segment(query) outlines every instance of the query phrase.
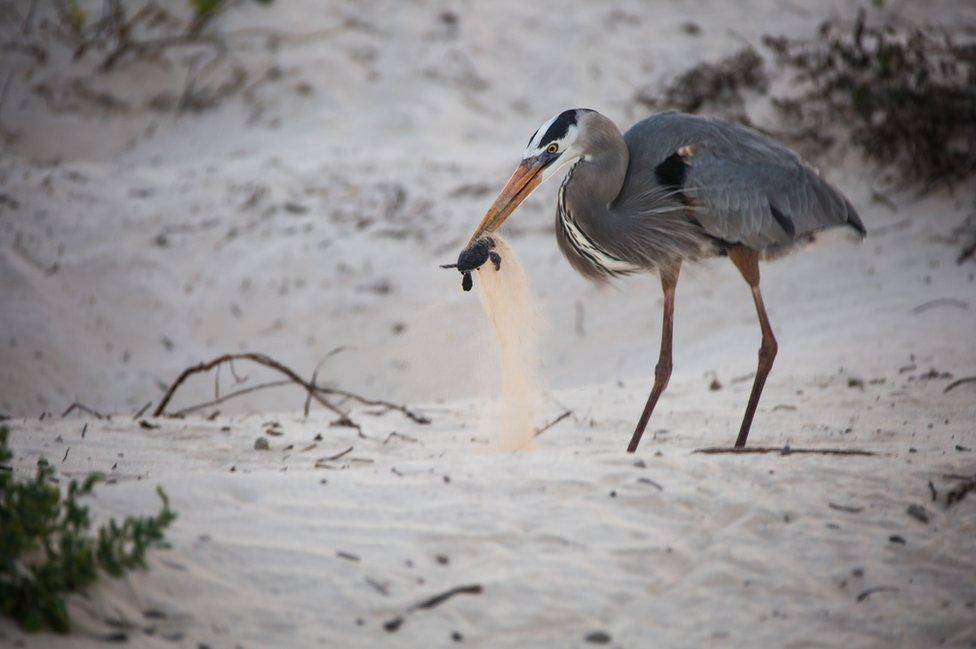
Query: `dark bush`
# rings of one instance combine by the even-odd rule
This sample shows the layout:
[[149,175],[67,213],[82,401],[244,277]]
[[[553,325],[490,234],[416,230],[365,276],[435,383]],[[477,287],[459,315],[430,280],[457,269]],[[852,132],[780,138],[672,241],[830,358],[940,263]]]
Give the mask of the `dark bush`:
[[641,89],[636,98],[637,102],[652,110],[677,110],[690,113],[702,112],[747,124],[749,120],[745,115],[743,91],[752,91],[764,94],[768,89],[769,82],[762,57],[752,47],[747,47],[716,63],[701,63],[676,76],[659,92],[649,88]]
[[939,185],[948,185],[976,174],[976,43],[958,44],[949,35],[918,26],[888,23],[880,26],[868,26],[863,10],[851,27],[832,20],[822,24],[816,39],[806,40],[766,37],[765,44],[773,50],[779,63],[794,72],[803,89],[798,95],[774,100],[790,128],[802,138],[816,134],[822,146],[832,143],[828,134],[849,131],[850,141],[859,147],[868,159],[897,168],[901,180],[926,190]]

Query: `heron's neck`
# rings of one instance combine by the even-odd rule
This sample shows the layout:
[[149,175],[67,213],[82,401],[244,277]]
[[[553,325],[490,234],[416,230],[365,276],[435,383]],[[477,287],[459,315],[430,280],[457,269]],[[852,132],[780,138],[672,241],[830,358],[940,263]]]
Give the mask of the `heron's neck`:
[[621,190],[625,179],[629,161],[629,152],[625,142],[618,132],[606,132],[590,149],[598,152],[594,154],[587,153],[575,166],[572,177],[566,188],[566,198],[579,213],[578,218],[595,218],[608,213]]

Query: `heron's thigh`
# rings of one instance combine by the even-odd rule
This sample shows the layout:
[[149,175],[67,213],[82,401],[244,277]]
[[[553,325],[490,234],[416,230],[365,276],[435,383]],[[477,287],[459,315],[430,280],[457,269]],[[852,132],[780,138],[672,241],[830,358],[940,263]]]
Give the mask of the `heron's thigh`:
[[733,245],[728,248],[728,256],[740,272],[748,284],[752,287],[757,287],[760,281],[759,262],[759,252],[741,245]]

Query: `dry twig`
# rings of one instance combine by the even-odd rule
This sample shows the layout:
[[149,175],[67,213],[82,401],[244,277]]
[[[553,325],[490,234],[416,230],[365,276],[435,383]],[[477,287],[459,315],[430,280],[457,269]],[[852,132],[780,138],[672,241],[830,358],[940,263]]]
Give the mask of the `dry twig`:
[[572,414],[572,410],[566,410],[561,414],[553,420],[544,426],[540,428],[535,431],[534,437],[537,437],[560,422],[564,419],[568,417]]
[[398,411],[404,416],[416,423],[424,425],[431,423],[431,420],[427,417],[414,412],[403,406],[388,401],[377,399],[370,399],[354,393],[341,389],[322,386],[315,386],[315,389],[321,393],[334,395],[355,401],[362,405],[381,407],[390,410]]
[[62,419],[72,412],[76,410],[86,413],[95,417],[98,419],[104,419],[106,416],[91,408],[77,401],[75,401],[61,414]]
[[896,587],[885,586],[881,586],[868,589],[860,593],[857,597],[857,602],[862,602],[874,593],[881,592],[897,592],[900,590]]
[[946,493],[945,504],[947,509],[958,503],[964,499],[968,493],[976,491],[976,477],[969,478],[954,487]]
[[286,366],[266,355],[258,353],[241,353],[237,354],[225,354],[210,360],[185,369],[170,386],[152,415],[157,417],[163,415],[166,407],[180,385],[192,375],[209,371],[222,364],[237,360],[248,360],[276,371],[286,376],[290,381],[303,387],[324,407],[338,415],[345,417],[345,413],[329,401],[317,394],[315,386],[302,379],[299,375]]
[[[445,601],[459,594],[481,594],[484,588],[479,584],[468,585],[456,587],[444,592],[421,601],[413,605],[406,609],[405,614],[409,614],[418,610],[425,610],[433,608],[441,604]],[[383,624],[385,630],[391,633],[397,631],[404,622],[404,616],[399,616],[389,620]]]
[[916,315],[932,308],[945,306],[949,306],[964,310],[968,310],[968,302],[954,298],[938,298],[923,303],[913,308],[911,313]]
[[317,463],[333,461],[341,458],[353,451],[354,447],[350,446],[344,450],[331,456],[320,458],[316,461]]
[[[169,416],[179,416],[218,404],[233,398],[262,389],[281,386],[293,383],[303,387],[307,394],[307,400],[313,399],[340,417],[331,425],[354,427],[361,431],[361,427],[355,422],[335,403],[326,397],[335,396],[354,401],[363,405],[383,407],[387,411],[396,411],[418,424],[429,424],[431,419],[410,410],[405,406],[378,399],[371,399],[346,390],[318,385],[314,381],[305,381],[295,371],[266,355],[258,353],[240,353],[238,354],[227,354],[185,369],[169,387],[152,416],[163,416],[166,407],[179,387],[192,375],[209,371],[225,363],[229,364],[236,360],[247,360],[272,369],[286,376],[288,379],[263,383],[223,395],[217,399],[186,407]],[[338,351],[334,350],[326,358]]]
[[958,379],[952,382],[945,387],[943,391],[944,394],[949,392],[955,388],[961,385],[969,383],[976,382],[976,376],[970,376]]
[[171,414],[174,417],[181,417],[187,414],[216,405],[245,394],[268,388],[278,387],[292,384],[291,380],[278,380],[258,384],[232,392],[226,394],[216,399],[186,407]]
[[153,403],[152,401],[149,401],[137,411],[133,416],[133,420],[139,419]]
[[824,449],[794,448],[785,445],[784,447],[748,447],[744,448],[710,447],[693,450],[694,454],[731,454],[735,455],[758,454],[778,454],[782,455],[801,454],[836,455],[865,456],[876,456],[876,453],[859,449],[834,449],[830,448]]

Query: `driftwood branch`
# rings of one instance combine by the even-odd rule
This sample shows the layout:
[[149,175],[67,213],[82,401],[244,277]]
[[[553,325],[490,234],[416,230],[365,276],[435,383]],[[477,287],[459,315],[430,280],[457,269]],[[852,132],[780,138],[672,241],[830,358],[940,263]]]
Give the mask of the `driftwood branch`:
[[380,407],[399,412],[409,419],[416,423],[425,425],[431,422],[429,418],[409,410],[406,406],[396,404],[388,401],[377,399],[370,399],[362,396],[342,389],[319,386],[314,388],[321,393],[334,395],[355,401],[362,405]]
[[[317,380],[318,374],[321,368],[328,359],[337,354],[348,349],[346,346],[339,346],[329,351],[319,362],[316,366],[312,374],[310,383],[313,385],[317,385]],[[309,392],[306,398],[303,411],[305,417],[308,417],[311,403],[311,392]]]
[[227,393],[215,399],[183,408],[171,414],[171,416],[178,417],[211,407],[242,395],[264,389],[283,386],[292,384],[292,380],[284,379],[258,384]]
[[[318,385],[317,381],[318,366],[310,381],[301,378],[295,371],[266,355],[258,353],[224,354],[206,362],[185,369],[169,387],[152,416],[163,416],[166,408],[178,388],[192,375],[206,372],[238,360],[247,360],[272,369],[285,376],[285,379],[267,382],[239,389],[205,402],[189,406],[170,414],[170,416],[180,416],[225,402],[231,399],[260,390],[294,384],[303,388],[306,393],[305,413],[308,414],[308,406],[313,399],[340,417],[333,425],[341,425],[361,429],[330,397],[340,397],[364,405],[381,407],[388,411],[396,411],[418,424],[430,424],[430,419],[403,406],[385,400],[368,398],[346,390]],[[321,363],[343,348],[331,351]]]
[[272,369],[285,376],[292,382],[304,387],[306,391],[313,395],[312,397],[323,406],[341,417],[345,417],[346,413],[317,393],[315,386],[303,379],[295,371],[266,355],[258,353],[240,353],[238,354],[225,354],[208,361],[185,369],[170,386],[154,412],[154,416],[158,417],[163,415],[166,407],[177,389],[192,375],[207,372],[224,363],[228,363],[237,360],[247,360]]
[[778,454],[782,455],[801,454],[835,455],[864,456],[876,456],[876,453],[859,449],[840,449],[828,448],[824,449],[796,448],[786,446],[782,447],[749,447],[743,448],[711,447],[696,449],[692,453],[709,455],[720,454],[745,455],[750,454]]

